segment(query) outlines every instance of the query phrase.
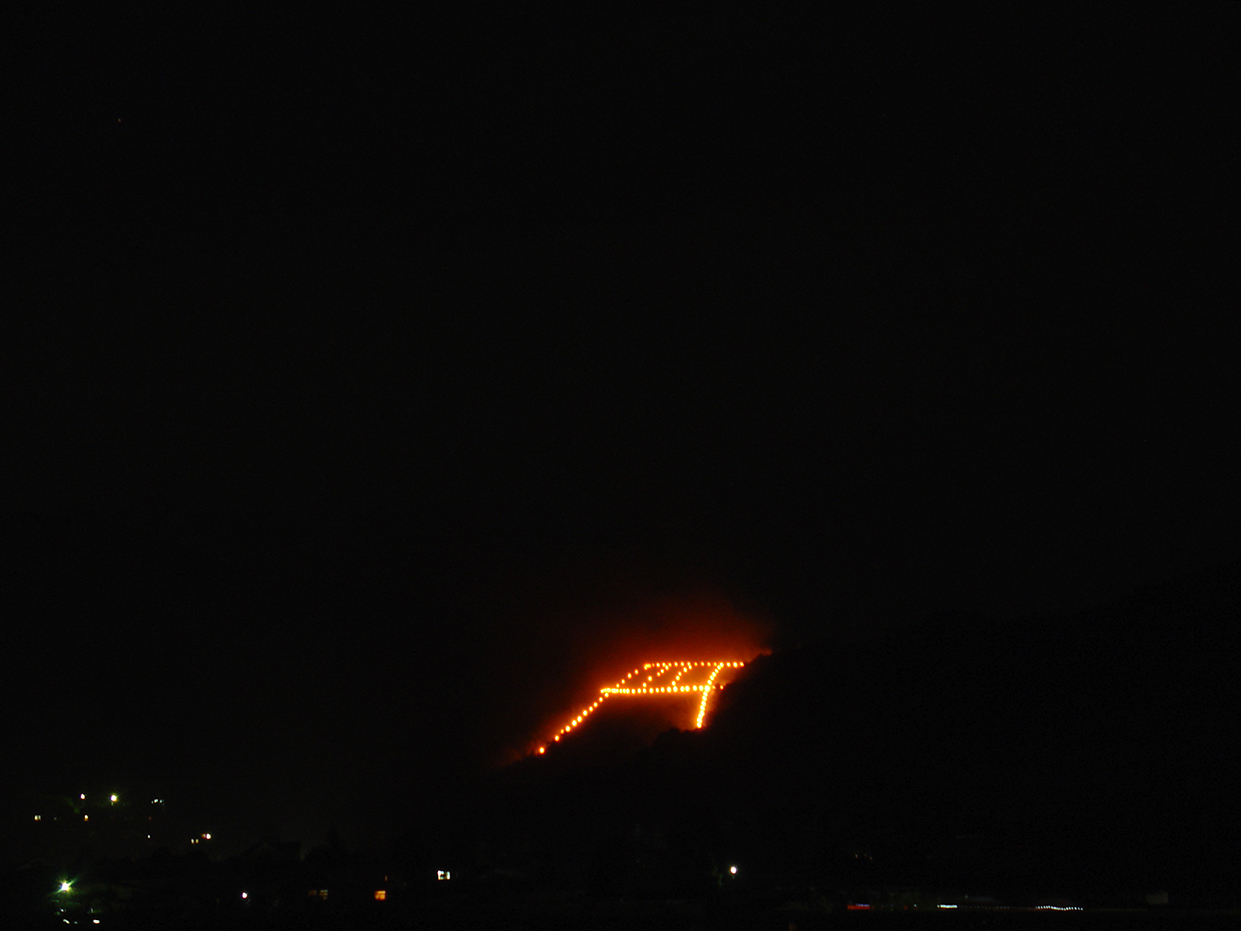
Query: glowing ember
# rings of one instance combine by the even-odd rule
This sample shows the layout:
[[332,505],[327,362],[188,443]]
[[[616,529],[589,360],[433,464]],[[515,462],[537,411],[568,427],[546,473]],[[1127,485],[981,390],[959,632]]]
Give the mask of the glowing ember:
[[[670,662],[648,663],[632,671],[613,686],[602,688],[598,699],[588,706],[555,734],[552,741],[559,741],[562,737],[581,725],[606,699],[616,696],[683,694],[701,695],[695,725],[698,729],[703,726],[710,696],[716,688],[716,680],[723,670],[744,667],[744,662],[727,662]],[[681,680],[699,678],[705,675],[705,679],[697,684],[686,684]],[[536,752],[543,754],[547,748],[541,745]]]

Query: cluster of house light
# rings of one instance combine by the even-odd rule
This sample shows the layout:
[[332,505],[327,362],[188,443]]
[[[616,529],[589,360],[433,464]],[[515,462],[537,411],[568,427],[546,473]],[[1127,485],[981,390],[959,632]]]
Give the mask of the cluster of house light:
[[[702,694],[695,726],[699,728],[703,726],[708,701],[717,677],[724,668],[741,668],[745,663],[735,662],[670,662],[648,663],[631,671],[614,686],[601,688],[600,696],[554,735],[552,741],[556,742],[582,724],[610,695],[622,695],[694,693]],[[713,667],[705,685],[677,685],[682,675],[693,667]],[[669,686],[652,686],[652,681],[673,669],[677,670]],[[648,673],[641,684],[631,683],[631,679],[644,673]],[[541,745],[537,750],[537,754],[545,754],[547,747]]]
[[960,905],[956,904],[940,904],[935,907],[939,909],[961,909],[979,911],[1066,911],[1084,911],[1083,907],[1079,906],[1037,905],[1032,907],[1026,906],[1012,906],[990,903]]
[[[120,802],[119,796],[114,793],[108,796],[109,802],[114,805]],[[150,803],[160,805],[164,804],[164,800],[159,798],[153,798]],[[32,817],[34,821],[44,821],[43,814],[36,814]],[[79,793],[78,797],[79,801],[84,801],[88,798],[85,793]],[[83,814],[83,821],[89,821],[89,814]],[[57,820],[54,815],[53,820]]]

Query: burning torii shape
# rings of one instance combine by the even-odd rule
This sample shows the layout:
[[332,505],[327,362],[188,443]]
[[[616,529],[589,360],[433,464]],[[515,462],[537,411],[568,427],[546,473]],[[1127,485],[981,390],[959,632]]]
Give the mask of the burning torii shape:
[[[725,669],[740,668],[745,663],[734,661],[699,662],[681,661],[646,663],[633,670],[613,686],[601,688],[598,698],[555,734],[552,741],[557,742],[578,727],[608,698],[614,696],[691,693],[702,693],[694,727],[703,727],[710,694],[716,689],[716,679]],[[705,680],[697,683],[682,682],[687,676],[691,680],[705,676]],[[546,746],[540,746],[537,751],[540,755],[546,752]]]

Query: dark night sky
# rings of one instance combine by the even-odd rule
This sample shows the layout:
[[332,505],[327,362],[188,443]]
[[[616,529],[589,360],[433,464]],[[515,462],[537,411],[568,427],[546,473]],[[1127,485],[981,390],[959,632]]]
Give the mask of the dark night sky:
[[[381,660],[347,650],[314,707],[362,707],[347,696],[389,675],[389,701],[411,680],[406,656],[426,655],[414,709],[385,711],[389,727],[419,731],[432,684],[500,679],[526,690],[561,675],[569,693],[618,641],[720,625],[724,636],[783,642],[866,633],[951,608],[1011,618],[1076,608],[1238,555],[1235,426],[1235,155],[1225,128],[1235,119],[1237,10],[1224,3],[1154,11],[1050,10],[832,7],[804,21],[566,18],[482,13],[446,21],[365,22],[355,13],[207,20],[207,13],[169,12],[138,21],[55,22],[40,13],[18,41],[17,140],[5,198],[21,270],[10,280],[3,509],[59,526],[159,541],[263,581],[274,604],[318,605],[299,632],[310,642],[372,637],[392,646]],[[532,720],[487,721],[482,703],[453,717],[486,752],[525,739]],[[274,652],[216,666],[241,682],[290,642],[288,628],[250,618],[247,630]],[[199,642],[188,621],[168,632],[170,656]],[[653,620],[670,598],[698,619]]]

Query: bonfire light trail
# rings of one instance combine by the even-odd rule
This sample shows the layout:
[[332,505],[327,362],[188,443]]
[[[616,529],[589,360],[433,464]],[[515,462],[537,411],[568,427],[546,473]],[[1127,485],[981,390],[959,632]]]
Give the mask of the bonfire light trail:
[[714,685],[715,679],[726,664],[720,662],[712,672],[705,687],[703,689],[703,694],[696,722],[696,727],[701,728],[704,722],[709,695]]
[[[745,663],[732,661],[728,662],[670,662],[648,663],[633,670],[614,685],[600,689],[599,697],[557,732],[552,739],[556,742],[579,726],[608,698],[614,696],[664,694],[684,694],[701,693],[695,727],[699,728],[703,726],[710,695],[714,691],[716,679],[725,668],[742,668]],[[711,671],[704,683],[693,685],[679,684],[683,676],[694,669],[711,667]],[[658,683],[670,673],[674,673],[665,685]],[[645,678],[635,683],[634,677],[646,673]],[[537,753],[545,754],[546,745],[538,747]]]

